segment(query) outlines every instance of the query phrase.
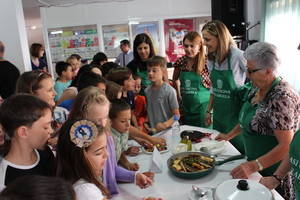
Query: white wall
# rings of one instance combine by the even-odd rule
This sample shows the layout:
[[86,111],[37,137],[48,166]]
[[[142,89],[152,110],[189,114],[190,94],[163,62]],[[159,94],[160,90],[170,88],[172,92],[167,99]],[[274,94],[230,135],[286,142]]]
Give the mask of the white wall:
[[70,7],[55,7],[45,8],[45,18],[45,26],[49,28],[54,28],[59,27],[92,24],[111,24],[123,22],[127,22],[131,19],[143,20],[180,17],[185,16],[211,16],[211,0],[133,0],[135,1],[125,2],[99,3],[92,4],[78,5]]
[[29,54],[25,24],[23,10],[22,6],[22,2],[18,0],[0,0],[0,40],[4,43],[5,47],[5,52],[4,59],[8,60],[14,64],[19,69],[21,73],[25,71],[31,70],[30,56]]
[[[262,13],[262,9],[261,4],[262,6],[262,1],[260,0],[246,0],[245,5],[246,3],[246,13],[245,18],[246,16],[246,22],[250,22],[249,27],[253,26],[255,24],[259,21],[261,22]],[[249,30],[249,40],[260,40],[260,30],[261,26],[260,24]]]

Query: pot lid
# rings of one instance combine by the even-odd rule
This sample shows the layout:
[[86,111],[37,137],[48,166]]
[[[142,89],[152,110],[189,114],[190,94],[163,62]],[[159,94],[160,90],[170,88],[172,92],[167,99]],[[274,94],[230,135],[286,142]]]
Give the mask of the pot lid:
[[224,182],[217,186],[214,196],[216,200],[251,200],[255,199],[264,200],[272,200],[273,196],[270,190],[261,184],[257,182],[252,180],[236,179],[231,179],[233,180],[228,180]]

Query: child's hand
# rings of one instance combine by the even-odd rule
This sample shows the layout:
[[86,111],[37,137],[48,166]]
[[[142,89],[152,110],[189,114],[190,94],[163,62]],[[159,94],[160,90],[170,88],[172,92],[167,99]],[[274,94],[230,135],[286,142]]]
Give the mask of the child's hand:
[[148,172],[145,172],[141,173],[148,177],[152,180],[154,179],[155,174],[152,172],[146,171]]
[[166,140],[164,138],[152,137],[151,138],[151,143],[155,145],[158,144],[162,145],[166,145]]
[[138,171],[139,169],[139,165],[136,163],[129,163],[124,167],[127,169],[133,171]]
[[139,154],[140,148],[136,146],[131,146],[133,147],[129,147],[126,152],[127,155],[133,156],[137,156]]
[[157,131],[161,131],[166,129],[169,127],[164,123],[157,123],[155,128],[156,128]]
[[136,185],[137,185],[142,189],[146,188],[152,185],[153,182],[152,179],[143,174],[139,173],[137,173],[136,178]]

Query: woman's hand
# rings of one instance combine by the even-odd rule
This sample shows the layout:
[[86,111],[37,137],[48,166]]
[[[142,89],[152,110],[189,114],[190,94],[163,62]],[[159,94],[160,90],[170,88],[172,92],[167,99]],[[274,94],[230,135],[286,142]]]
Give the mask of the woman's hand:
[[227,141],[230,140],[229,136],[227,134],[221,133],[217,135],[215,139],[216,140],[220,141],[223,140]]
[[146,188],[152,185],[153,184],[153,180],[149,177],[146,176],[146,175],[139,173],[137,173],[136,178],[136,185],[137,185],[142,189]]
[[256,162],[254,161],[249,161],[251,162],[246,162],[241,164],[232,170],[231,173],[232,177],[235,178],[247,179],[253,173],[258,171],[259,170]]
[[278,180],[277,181],[274,177],[270,176],[267,176],[269,177],[263,177],[260,179],[260,183],[267,187],[267,188],[271,190],[275,188],[280,184]]
[[205,113],[205,125],[208,126],[212,124],[212,114],[210,113]]
[[136,146],[132,146],[128,148],[126,152],[127,155],[133,156],[137,156],[139,154],[140,148]]

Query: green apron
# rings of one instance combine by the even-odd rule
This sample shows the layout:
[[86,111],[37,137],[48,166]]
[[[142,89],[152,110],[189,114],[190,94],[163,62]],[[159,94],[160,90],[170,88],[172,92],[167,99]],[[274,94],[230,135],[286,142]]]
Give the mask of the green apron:
[[[239,118],[239,122],[243,131],[241,135],[242,137],[243,135],[245,150],[245,155],[247,156],[247,160],[250,161],[254,160],[264,155],[270,151],[277,145],[278,145],[278,142],[275,136],[263,135],[253,131],[251,128],[251,122],[253,118],[256,113],[257,108],[259,108],[260,104],[257,104],[253,105],[250,103],[251,99],[250,99],[244,103],[241,110]],[[264,176],[269,176],[273,174],[276,170],[280,163],[280,162],[277,163],[259,172]],[[270,90],[274,87],[280,82],[280,78],[277,78],[272,84]]]
[[295,134],[293,139],[291,143],[289,152],[290,160],[291,172],[292,172],[296,197],[297,200],[300,200],[300,130],[298,130]]
[[137,67],[137,74],[140,78],[141,76],[141,90],[140,94],[144,96],[145,96],[144,90],[150,85],[151,85],[151,81],[148,78],[148,76],[147,71],[140,71],[139,67]]
[[194,72],[187,72],[181,71],[179,77],[180,81],[180,85],[183,107],[184,120],[184,124],[194,126],[203,127],[207,127],[205,124],[205,115],[207,108],[209,100],[210,94],[209,89],[205,88],[202,83],[202,77]]
[[[238,124],[238,118],[240,110],[241,103],[237,101],[234,95],[234,91],[238,89],[235,83],[233,73],[231,68],[230,57],[228,57],[227,60],[228,66],[228,70],[215,70],[215,63],[213,66],[210,77],[211,78],[214,96],[213,107],[213,129],[218,130],[219,132],[227,134],[229,132]],[[244,146],[242,136],[238,134],[238,136],[231,140],[230,141],[240,153],[244,154]]]

